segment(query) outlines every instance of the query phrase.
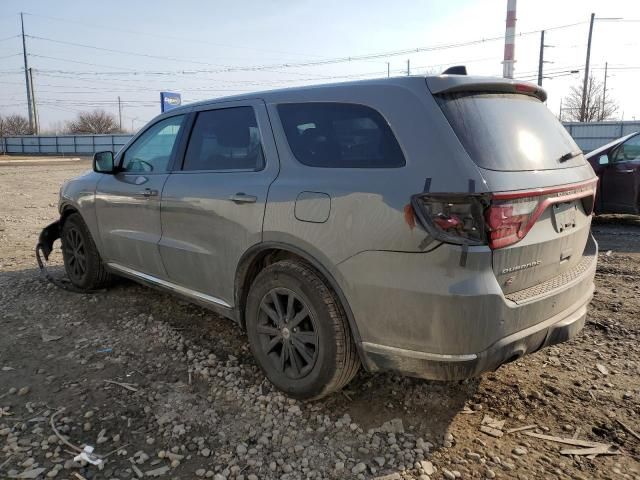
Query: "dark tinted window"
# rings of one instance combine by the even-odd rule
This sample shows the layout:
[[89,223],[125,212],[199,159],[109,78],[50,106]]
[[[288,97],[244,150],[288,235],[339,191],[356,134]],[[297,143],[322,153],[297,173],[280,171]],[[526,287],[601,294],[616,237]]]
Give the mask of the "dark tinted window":
[[380,168],[399,167],[405,165],[405,160],[397,141],[387,123],[379,113],[371,108],[362,105],[335,103],[300,103],[279,105],[278,110],[287,139],[294,155],[303,164],[316,167],[343,168]]
[[437,100],[456,134],[475,163],[482,168],[505,171],[526,170],[541,170],[574,167],[586,163],[581,154],[563,163],[558,160],[565,154],[580,150],[566,130],[545,105],[536,98],[521,94],[481,93],[457,93],[436,96]]
[[628,140],[624,143],[615,151],[613,161],[616,162],[640,160],[640,136],[636,136]]
[[253,108],[248,107],[231,108],[205,111],[198,113],[191,135],[185,156],[183,170],[258,170],[264,167],[264,161],[259,132]]

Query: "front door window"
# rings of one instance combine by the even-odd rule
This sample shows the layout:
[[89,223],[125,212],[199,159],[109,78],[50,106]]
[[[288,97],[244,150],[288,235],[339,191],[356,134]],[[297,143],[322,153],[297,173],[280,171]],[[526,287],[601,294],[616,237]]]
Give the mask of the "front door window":
[[124,154],[122,164],[122,170],[126,172],[135,173],[163,173],[168,171],[170,161],[184,117],[183,115],[178,115],[162,120],[154,125],[146,131],[128,148]]

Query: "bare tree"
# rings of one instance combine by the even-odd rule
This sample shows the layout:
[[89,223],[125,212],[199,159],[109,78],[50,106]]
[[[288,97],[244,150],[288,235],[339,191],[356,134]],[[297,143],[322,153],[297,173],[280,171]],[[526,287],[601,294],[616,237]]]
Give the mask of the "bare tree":
[[109,113],[103,110],[96,109],[96,110],[89,112],[80,112],[75,120],[67,122],[65,129],[66,133],[77,134],[104,134],[117,133],[120,131],[115,117]]
[[15,135],[30,135],[33,133],[29,125],[29,123],[26,117],[17,114],[13,114],[0,119],[0,137],[5,137]]
[[586,122],[602,121],[611,119],[618,109],[617,103],[604,91],[603,84],[593,77],[590,77],[587,86],[586,98],[584,111],[582,107],[583,84],[571,87],[569,95],[563,98],[563,105],[561,113],[561,120],[571,121]]

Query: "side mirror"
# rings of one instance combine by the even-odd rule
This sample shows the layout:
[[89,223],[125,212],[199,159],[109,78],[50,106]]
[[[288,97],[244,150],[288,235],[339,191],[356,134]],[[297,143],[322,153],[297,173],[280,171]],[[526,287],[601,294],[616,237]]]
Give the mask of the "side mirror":
[[601,155],[598,159],[599,166],[600,165],[605,165],[609,163],[609,160],[608,155],[604,154],[606,155]]
[[116,173],[116,168],[114,162],[114,157],[113,152],[109,151],[104,151],[102,152],[95,152],[93,159],[93,170],[98,173],[102,173],[111,174]]

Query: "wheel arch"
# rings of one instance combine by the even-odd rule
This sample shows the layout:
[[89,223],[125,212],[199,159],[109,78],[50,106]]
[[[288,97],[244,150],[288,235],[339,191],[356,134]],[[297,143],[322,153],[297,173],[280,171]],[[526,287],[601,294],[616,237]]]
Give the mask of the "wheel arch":
[[270,264],[285,259],[297,259],[307,263],[317,270],[323,277],[336,294],[344,310],[348,320],[348,324],[354,339],[360,360],[364,358],[361,349],[361,339],[356,322],[348,301],[343,291],[335,277],[317,258],[298,247],[284,242],[268,241],[254,246],[248,250],[241,258],[236,271],[234,290],[235,294],[235,306],[238,322],[241,328],[245,329],[245,318],[244,311],[249,290],[253,281],[261,270]]

